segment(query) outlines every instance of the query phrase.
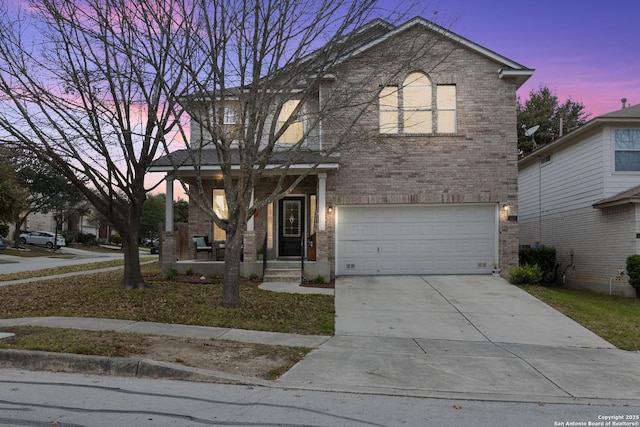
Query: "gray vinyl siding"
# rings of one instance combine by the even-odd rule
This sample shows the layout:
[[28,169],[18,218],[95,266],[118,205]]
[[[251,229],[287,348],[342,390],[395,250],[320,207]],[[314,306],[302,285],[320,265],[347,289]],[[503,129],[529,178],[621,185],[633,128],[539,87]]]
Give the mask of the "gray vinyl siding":
[[640,172],[615,172],[615,165],[614,132],[616,128],[631,129],[635,126],[606,126],[603,131],[603,155],[604,159],[603,163],[604,171],[604,189],[603,198],[607,198],[628,190],[631,188],[640,184]]
[[539,214],[539,171],[539,163],[535,163],[524,169],[520,170],[519,174],[518,191],[518,202],[519,210],[518,215],[520,223],[521,221],[537,217]]
[[541,215],[549,215],[590,206],[595,202],[603,198],[604,190],[603,178],[604,174],[602,142],[602,133],[595,133],[580,143],[551,154],[551,160],[543,164],[537,161],[520,171],[519,178],[519,215],[521,219],[528,219]]

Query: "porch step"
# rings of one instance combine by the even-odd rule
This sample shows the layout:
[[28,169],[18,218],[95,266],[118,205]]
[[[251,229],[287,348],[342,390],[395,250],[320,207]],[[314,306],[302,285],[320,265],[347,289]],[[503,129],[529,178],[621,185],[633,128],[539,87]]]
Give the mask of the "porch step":
[[263,278],[263,282],[268,282],[275,283],[273,282],[288,283],[301,283],[301,274],[299,268],[295,269],[289,268],[267,268]]

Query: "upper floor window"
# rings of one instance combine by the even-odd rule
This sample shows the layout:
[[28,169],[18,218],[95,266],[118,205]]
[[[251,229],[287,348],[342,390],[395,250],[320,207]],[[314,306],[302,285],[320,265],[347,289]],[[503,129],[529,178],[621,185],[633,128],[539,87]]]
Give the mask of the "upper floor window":
[[387,86],[382,88],[382,90],[379,96],[379,107],[380,111],[379,116],[380,133],[391,134],[398,134],[398,117],[399,113],[398,94],[398,86]]
[[298,143],[303,137],[304,133],[304,123],[302,117],[301,110],[300,108],[294,118],[293,115],[300,102],[297,100],[288,100],[283,105],[279,115],[277,125],[278,130],[285,126],[287,121],[291,118],[288,126],[278,140],[278,142],[292,144]]
[[456,85],[437,85],[437,133],[454,133],[457,131],[456,102]]
[[379,95],[379,107],[380,133],[389,134],[430,134],[435,132],[440,133],[453,133],[457,131],[456,92],[456,85],[435,85],[435,98],[431,82],[428,76],[419,72],[408,74],[401,87],[391,86],[383,87]]
[[232,124],[235,125],[236,123],[236,109],[232,107],[226,107],[224,108],[223,117],[223,124],[228,125]]
[[403,133],[430,133],[433,131],[432,120],[432,96],[431,83],[427,76],[421,73],[412,73],[404,80],[402,90]]
[[640,129],[615,129],[614,133],[615,157],[615,171],[640,171]]

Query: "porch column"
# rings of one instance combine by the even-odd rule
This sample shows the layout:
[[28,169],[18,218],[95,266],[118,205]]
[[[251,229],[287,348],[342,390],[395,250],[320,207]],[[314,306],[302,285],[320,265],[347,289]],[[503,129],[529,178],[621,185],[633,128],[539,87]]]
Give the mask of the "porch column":
[[327,173],[318,173],[318,195],[317,199],[318,207],[318,231],[324,231],[326,224],[326,183]]
[[173,230],[174,217],[173,208],[173,200],[174,196],[173,191],[174,179],[172,175],[167,174],[165,181],[166,189],[165,212],[165,232],[172,232]]
[[[251,216],[247,223],[247,230],[245,231],[254,231],[254,226],[255,228],[254,222],[255,224],[254,217],[255,216]],[[252,189],[250,202],[250,206],[253,206],[254,202],[254,189]]]

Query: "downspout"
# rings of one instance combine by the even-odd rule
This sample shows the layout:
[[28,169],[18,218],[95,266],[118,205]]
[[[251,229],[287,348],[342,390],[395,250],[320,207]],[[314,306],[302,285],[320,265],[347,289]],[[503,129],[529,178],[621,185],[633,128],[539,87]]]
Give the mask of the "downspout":
[[566,272],[569,268],[574,267],[575,269],[574,262],[574,250],[572,249],[570,249],[570,257],[571,263],[564,268],[562,275],[562,280],[563,286],[566,282]]

